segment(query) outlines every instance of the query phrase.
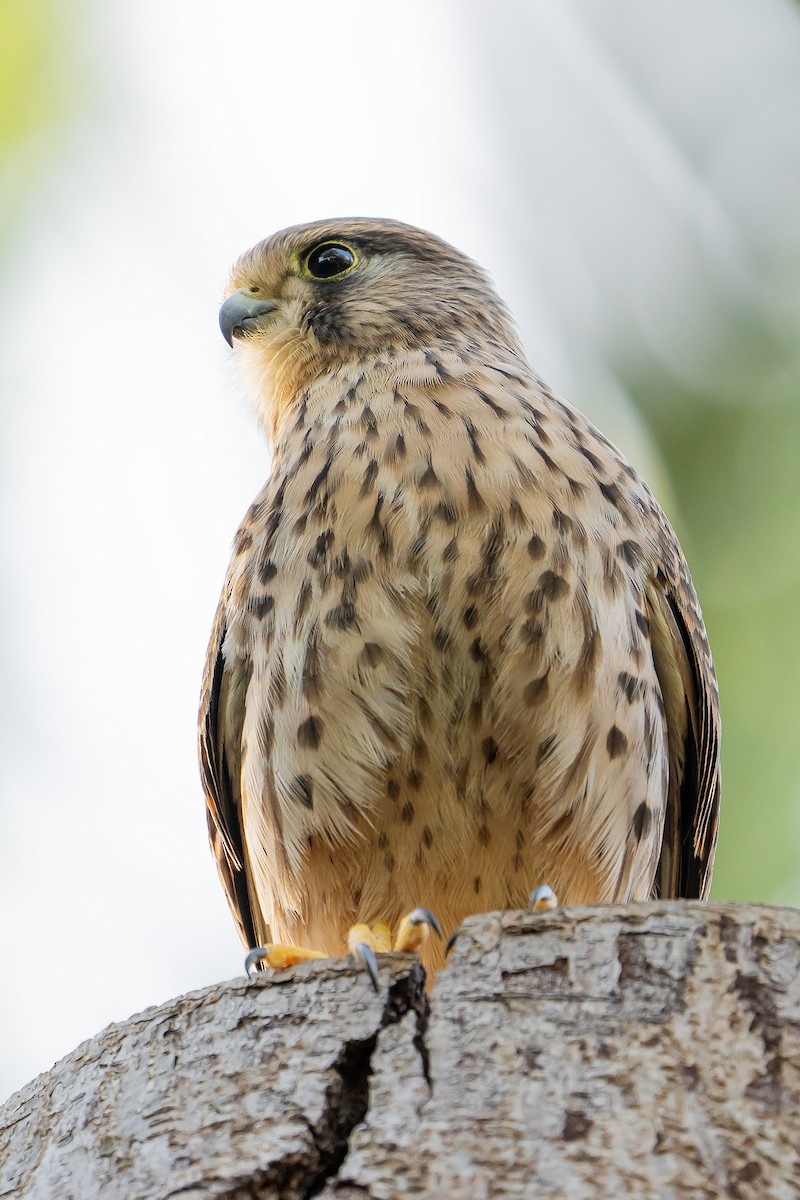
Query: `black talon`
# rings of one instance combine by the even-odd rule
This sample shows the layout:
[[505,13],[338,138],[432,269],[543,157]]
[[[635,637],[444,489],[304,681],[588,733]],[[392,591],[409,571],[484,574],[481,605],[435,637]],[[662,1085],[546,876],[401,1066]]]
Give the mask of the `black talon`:
[[445,957],[448,957],[460,934],[460,930],[456,930],[450,937],[447,942],[445,948]]
[[376,992],[379,991],[378,965],[375,953],[372,947],[366,943],[360,942],[355,945],[353,951],[363,964]]
[[413,910],[408,916],[408,920],[415,925],[426,924],[430,926],[439,938],[442,938],[442,931],[438,920],[432,912],[425,908],[420,907]]
[[255,977],[258,972],[252,969],[268,955],[270,947],[257,947],[249,952],[244,963],[246,976],[251,979]]
[[556,907],[556,896],[551,887],[547,884],[543,884],[535,889],[531,895],[529,901],[529,909],[544,909]]

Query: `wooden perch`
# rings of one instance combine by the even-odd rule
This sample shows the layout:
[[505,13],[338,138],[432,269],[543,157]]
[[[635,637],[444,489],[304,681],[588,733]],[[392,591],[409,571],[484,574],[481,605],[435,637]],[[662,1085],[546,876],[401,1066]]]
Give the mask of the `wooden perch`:
[[510,1197],[787,1198],[800,1196],[800,914],[795,910],[692,902],[484,915],[469,919],[429,998],[420,967],[405,955],[383,959],[380,995],[349,962],[316,962],[250,983],[242,979],[194,992],[110,1027],[13,1096],[0,1111],[0,1197],[24,1200],[179,1200],[320,1197],[324,1200],[386,1200],[409,1196],[453,1200]]

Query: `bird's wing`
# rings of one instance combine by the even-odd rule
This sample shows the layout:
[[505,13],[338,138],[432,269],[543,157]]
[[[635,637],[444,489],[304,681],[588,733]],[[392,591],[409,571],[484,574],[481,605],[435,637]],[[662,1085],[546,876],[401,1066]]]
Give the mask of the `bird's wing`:
[[248,888],[242,823],[240,779],[242,730],[248,673],[246,663],[235,659],[232,664],[226,663],[223,653],[225,627],[224,598],[220,602],[213,628],[204,671],[199,717],[199,755],[201,776],[205,790],[210,843],[231,910],[244,943],[251,949],[258,945],[253,910]]
[[690,577],[670,530],[676,561],[672,579],[661,573],[651,582],[647,595],[654,662],[664,701],[669,747],[669,786],[663,845],[656,880],[659,893],[663,898],[707,898],[710,889],[719,820],[720,788],[720,719],[718,689],[702,616]]

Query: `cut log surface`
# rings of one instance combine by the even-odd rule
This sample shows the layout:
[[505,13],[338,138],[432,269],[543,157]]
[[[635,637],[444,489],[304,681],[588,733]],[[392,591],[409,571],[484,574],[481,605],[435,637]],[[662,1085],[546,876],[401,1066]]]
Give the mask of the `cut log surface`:
[[320,1197],[324,1200],[552,1198],[685,1197],[795,1200],[800,1194],[800,913],[791,909],[694,903],[655,903],[632,906],[481,915],[466,921],[447,968],[427,995],[421,968],[409,955],[383,957],[378,995],[362,972],[347,961],[318,961],[252,982],[242,979],[189,994],[108,1028],[14,1095],[0,1110],[0,1197],[24,1200],[180,1200]]

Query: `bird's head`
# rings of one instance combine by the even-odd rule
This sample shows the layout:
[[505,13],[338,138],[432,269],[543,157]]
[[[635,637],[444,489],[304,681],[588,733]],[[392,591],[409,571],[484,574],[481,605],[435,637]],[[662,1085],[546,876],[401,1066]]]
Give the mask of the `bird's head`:
[[220,313],[220,325],[225,338],[241,357],[263,419],[273,430],[295,396],[317,378],[341,366],[378,359],[398,360],[411,351],[454,352],[468,357],[472,349],[492,341],[519,354],[519,344],[505,306],[495,294],[484,272],[470,259],[434,235],[399,222],[377,219],[340,219],[292,227],[268,238],[243,255],[235,265]]

